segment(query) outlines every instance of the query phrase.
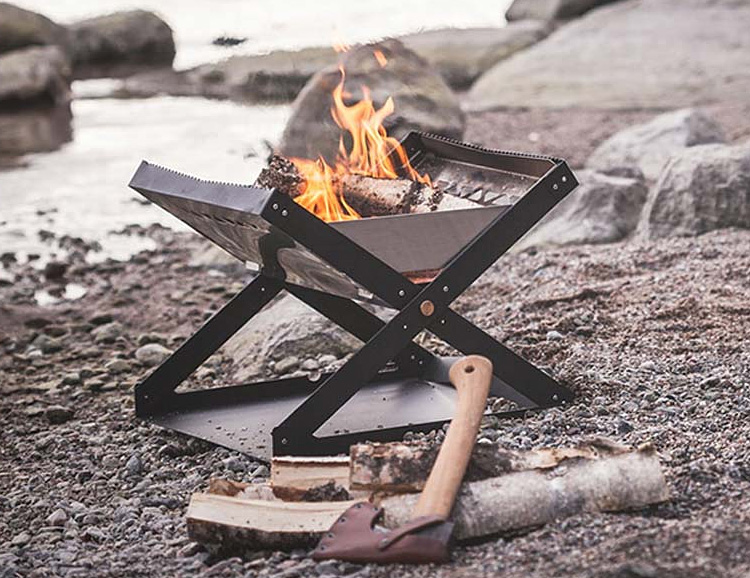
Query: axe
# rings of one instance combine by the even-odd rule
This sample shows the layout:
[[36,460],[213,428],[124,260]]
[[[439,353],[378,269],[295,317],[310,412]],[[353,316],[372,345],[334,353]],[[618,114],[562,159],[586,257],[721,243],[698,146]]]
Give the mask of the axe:
[[449,375],[452,385],[456,388],[458,400],[455,413],[435,462],[409,522],[396,529],[384,530],[375,525],[383,510],[368,502],[357,503],[346,510],[323,537],[312,555],[314,560],[333,559],[362,563],[441,563],[449,560],[449,546],[453,525],[448,519],[470,458],[484,411],[492,377],[492,363],[484,357],[473,355],[460,359],[450,368]]

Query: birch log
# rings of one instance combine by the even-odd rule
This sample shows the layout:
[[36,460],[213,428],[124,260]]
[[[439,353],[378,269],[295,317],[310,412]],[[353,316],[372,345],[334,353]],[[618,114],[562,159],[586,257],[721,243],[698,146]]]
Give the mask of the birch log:
[[[520,471],[480,481],[464,483],[451,516],[454,523],[454,538],[465,540],[539,526],[551,521],[584,512],[617,511],[640,508],[669,499],[669,491],[657,457],[652,446],[646,445],[633,452],[592,459],[579,458],[566,460],[552,469]],[[418,493],[386,497],[379,502],[385,511],[385,525],[393,528],[407,522],[418,499]]]

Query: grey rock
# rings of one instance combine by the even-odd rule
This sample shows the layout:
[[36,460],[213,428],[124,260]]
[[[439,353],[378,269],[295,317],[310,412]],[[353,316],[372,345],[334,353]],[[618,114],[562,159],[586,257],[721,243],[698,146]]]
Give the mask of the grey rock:
[[673,157],[664,170],[659,180],[651,190],[639,227],[639,234],[651,239],[673,236],[692,236],[718,229],[733,227],[750,228],[750,143],[735,146],[717,145],[703,145],[689,148]]
[[236,472],[243,472],[246,470],[246,466],[243,460],[236,456],[231,456],[223,460],[224,466],[231,471]]
[[82,381],[81,376],[79,372],[71,372],[64,375],[62,379],[62,385],[79,385]]
[[89,323],[96,326],[102,325],[113,321],[113,317],[111,313],[107,312],[98,312],[89,319]]
[[276,374],[282,375],[291,372],[299,366],[299,359],[295,356],[287,356],[275,363],[274,370]]
[[118,374],[128,372],[131,368],[131,364],[127,360],[121,359],[113,359],[106,363],[104,367],[110,374]]
[[56,45],[66,52],[69,48],[69,37],[67,29],[42,15],[4,2],[0,2],[0,53],[3,53],[32,46],[39,46]]
[[[391,40],[360,46],[346,53],[342,58],[346,76],[345,91],[350,93],[349,104],[363,99],[362,85],[369,87],[374,104],[381,108],[391,96],[395,105],[395,112],[385,119],[384,124],[390,135],[399,138],[411,130],[420,130],[459,138],[463,132],[465,119],[456,96],[439,75],[428,63],[397,40]],[[316,73],[299,94],[293,106],[293,111],[281,139],[280,152],[286,156],[314,159],[321,155],[331,162],[335,160],[341,131],[332,118],[330,110],[333,104],[332,92],[342,78],[338,67],[330,66]],[[382,67],[373,54],[375,50],[381,51],[388,63]]]
[[70,67],[67,59],[61,50],[55,46],[27,48],[0,55],[0,107],[8,105],[27,107],[41,104],[55,106],[67,105],[71,100],[70,85]]
[[[16,61],[11,65],[18,68],[17,73],[12,71],[8,75],[7,62],[1,62],[12,56],[16,59],[16,53],[11,53],[6,57],[0,56],[0,94],[6,87],[1,84],[10,77],[11,82],[25,84],[31,90],[44,90],[41,100],[31,98],[22,100],[22,106],[17,106],[20,101],[10,104],[10,110],[6,113],[0,112],[0,155],[20,155],[29,153],[54,151],[63,144],[72,140],[72,114],[68,96],[67,83],[42,85],[36,83],[39,77],[26,81],[22,78],[30,72],[29,63]],[[43,103],[52,103],[59,98],[59,103],[52,106],[44,106]],[[9,103],[0,103],[0,109]],[[2,67],[6,67],[6,73],[1,72]],[[55,72],[51,72],[49,78],[53,77]]]
[[134,10],[110,14],[80,21],[70,26],[73,60],[77,76],[108,76],[118,73],[118,69],[130,70],[134,67],[147,66],[156,66],[171,67],[175,54],[175,45],[172,30],[163,20],[153,13],[142,10]]
[[123,334],[123,328],[122,324],[116,321],[115,321],[96,327],[91,332],[95,343],[112,343]]
[[49,261],[45,266],[43,272],[46,279],[51,280],[59,280],[63,278],[68,268],[68,264],[60,262],[54,261]]
[[143,471],[143,464],[141,459],[138,454],[132,454],[127,461],[124,467],[124,474],[127,476],[136,476],[140,475]]
[[161,363],[171,355],[172,351],[162,345],[155,343],[151,343],[140,347],[136,350],[135,355],[136,359],[148,367],[159,365]]
[[165,336],[157,333],[146,333],[138,336],[137,341],[138,346],[145,345],[151,343],[158,343],[162,345],[166,345],[167,339]]
[[256,468],[252,472],[250,477],[254,479],[255,478],[267,478],[270,474],[268,467],[264,465],[261,465]]
[[314,371],[319,369],[320,365],[318,361],[314,359],[306,359],[300,364],[300,368],[305,371]]
[[619,241],[629,236],[637,227],[648,193],[646,186],[641,180],[618,177],[587,171],[580,171],[577,175],[581,184],[541,220],[516,246],[516,251],[532,247],[557,246],[563,245],[607,243]]
[[24,546],[31,541],[31,536],[29,532],[24,531],[16,535],[12,538],[11,543],[13,546],[20,547]]
[[47,524],[51,526],[64,526],[68,519],[68,516],[65,510],[58,508],[49,515],[46,519]]
[[694,145],[713,143],[721,143],[725,141],[722,128],[715,122],[697,109],[683,109],[660,115],[646,123],[629,128],[617,133],[602,143],[592,154],[586,163],[587,168],[609,174],[619,170],[638,168],[648,180],[656,180],[669,159],[676,153]]
[[61,424],[66,422],[73,418],[75,413],[74,410],[64,406],[54,405],[46,408],[44,414],[49,423],[54,424]]
[[548,25],[541,21],[527,20],[520,22],[514,22],[500,28],[441,29],[417,33],[399,38],[404,45],[429,62],[439,73],[450,87],[456,89],[466,89],[483,73],[496,63],[537,42],[547,36],[550,30]]
[[555,330],[551,330],[546,333],[546,339],[551,341],[555,341],[564,339],[564,338],[563,334]]
[[470,110],[487,110],[500,107],[568,107],[612,109],[652,108],[661,110],[718,103],[745,104],[750,90],[750,39],[746,24],[750,18],[750,3],[731,0],[643,0],[614,3],[597,9],[563,26],[541,42],[495,65],[477,80],[468,95],[467,106]]
[[45,354],[55,353],[62,350],[63,346],[61,342],[57,339],[43,334],[41,334],[32,341],[32,346],[37,348]]
[[540,20],[563,20],[577,17],[597,7],[610,3],[616,0],[514,0],[506,13],[506,19],[510,22],[527,19]]
[[357,340],[333,325],[306,305],[289,296],[285,296],[269,305],[253,318],[253,322],[244,326],[223,348],[224,354],[233,360],[232,379],[245,381],[262,375],[269,361],[278,362],[286,357],[303,355],[310,357],[322,354],[333,354],[340,357],[358,347]]

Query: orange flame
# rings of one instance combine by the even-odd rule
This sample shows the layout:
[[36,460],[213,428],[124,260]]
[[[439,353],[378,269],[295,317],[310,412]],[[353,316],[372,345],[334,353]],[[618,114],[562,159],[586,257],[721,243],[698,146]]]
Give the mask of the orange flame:
[[340,138],[338,156],[332,168],[322,157],[316,160],[291,158],[304,180],[301,186],[301,194],[294,200],[299,204],[326,222],[362,218],[359,214],[347,204],[343,194],[343,182],[347,174],[355,174],[381,178],[395,179],[400,177],[393,159],[395,155],[401,169],[411,179],[422,183],[431,184],[428,174],[421,175],[412,167],[405,151],[398,140],[388,135],[383,122],[395,109],[394,101],[390,96],[381,108],[376,109],[371,98],[369,89],[362,85],[363,99],[349,106],[344,101],[344,91],[345,73],[340,65],[341,79],[332,93],[334,103],[331,109],[332,116],[337,125],[351,136],[352,146],[350,151],[346,150],[343,134]]

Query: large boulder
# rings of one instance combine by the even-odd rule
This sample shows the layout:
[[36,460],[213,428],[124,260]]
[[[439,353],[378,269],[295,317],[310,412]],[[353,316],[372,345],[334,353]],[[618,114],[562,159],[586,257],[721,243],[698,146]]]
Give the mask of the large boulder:
[[612,2],[617,0],[514,0],[506,13],[506,18],[509,22],[528,19],[543,20],[549,21],[556,20],[563,20],[577,17],[592,9]]
[[[351,103],[361,100],[363,96],[362,85],[368,87],[375,106],[381,107],[388,97],[393,97],[396,111],[386,119],[384,124],[391,136],[400,137],[412,130],[420,130],[459,138],[463,132],[465,119],[456,96],[436,71],[422,58],[407,48],[399,40],[391,39],[378,43],[360,46],[345,54],[342,61],[346,74],[345,92],[349,94],[346,100]],[[342,78],[338,67],[330,66],[316,73],[295,100],[292,115],[284,131],[279,151],[286,156],[312,158],[322,155],[332,162],[338,149],[340,130],[331,117],[332,92]],[[373,54],[379,50],[388,62],[383,67]]]
[[129,72],[138,67],[170,67],[175,57],[175,45],[172,30],[163,20],[153,13],[141,10],[132,10],[93,18],[74,23],[70,28],[72,42],[73,60],[76,76],[83,77],[119,75]]
[[750,229],[750,143],[735,146],[717,144],[697,146],[686,149],[672,158],[664,170],[659,180],[652,189],[639,226],[639,232],[651,239],[672,236],[693,236],[717,229],[734,227]]
[[69,37],[67,29],[42,15],[4,2],[0,2],[0,54],[6,52],[32,46],[58,45],[65,53],[69,48]]
[[233,379],[240,381],[246,381],[265,374],[270,362],[277,364],[293,357],[301,361],[329,354],[339,359],[358,348],[358,340],[336,327],[332,323],[300,301],[288,295],[273,302],[257,315],[225,344],[222,350],[223,355],[233,360]]
[[443,29],[417,33],[399,38],[406,46],[432,64],[447,83],[455,89],[466,89],[483,73],[496,63],[541,40],[549,33],[550,29],[545,22],[528,20],[521,22],[515,22],[501,28]]
[[733,0],[632,0],[601,7],[561,27],[543,41],[497,64],[477,80],[469,93],[467,105],[470,110],[487,110],[504,107],[593,107],[605,109],[670,109],[719,103],[745,104],[750,90],[750,36],[747,24],[750,20],[750,3]]
[[592,154],[586,163],[586,168],[607,173],[623,169],[638,168],[648,180],[656,180],[670,157],[688,147],[703,144],[725,142],[723,130],[717,123],[698,110],[694,109],[683,109],[658,116],[649,122],[629,128],[617,133],[602,143]]
[[70,69],[67,58],[57,46],[45,46],[20,49],[0,56],[0,109],[15,109],[41,105],[55,106],[67,103],[70,99]]
[[635,230],[648,194],[647,188],[642,179],[613,176],[589,171],[581,171],[576,175],[582,184],[564,199],[517,244],[515,249],[520,250],[532,247],[609,243],[625,239]]

